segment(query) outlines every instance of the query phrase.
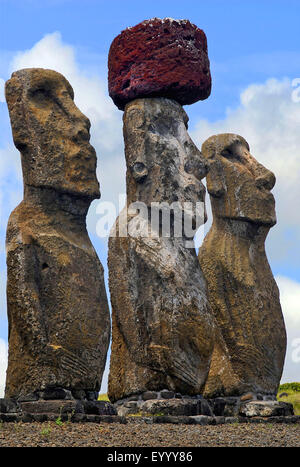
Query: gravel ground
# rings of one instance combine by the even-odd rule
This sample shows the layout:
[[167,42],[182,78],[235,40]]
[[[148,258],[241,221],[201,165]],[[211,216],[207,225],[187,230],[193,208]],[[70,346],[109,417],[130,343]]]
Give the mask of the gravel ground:
[[64,423],[60,426],[53,422],[43,423],[2,423],[0,427],[0,447],[105,447],[214,447],[300,447],[300,424],[292,425],[275,425],[241,424],[209,426],[160,424],[151,425],[132,422],[125,425],[120,424]]

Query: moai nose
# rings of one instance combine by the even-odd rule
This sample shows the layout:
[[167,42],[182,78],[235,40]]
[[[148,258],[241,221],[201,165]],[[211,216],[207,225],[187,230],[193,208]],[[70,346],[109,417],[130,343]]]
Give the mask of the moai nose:
[[257,187],[260,188],[264,188],[271,191],[274,186],[276,181],[275,175],[270,171],[265,169],[262,170],[264,171],[260,171],[260,173],[256,178],[255,182]]

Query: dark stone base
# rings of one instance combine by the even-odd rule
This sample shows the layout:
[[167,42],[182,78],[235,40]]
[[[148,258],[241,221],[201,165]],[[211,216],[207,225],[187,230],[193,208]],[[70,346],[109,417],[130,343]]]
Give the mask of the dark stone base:
[[250,393],[237,397],[220,397],[213,399],[204,399],[202,395],[194,396],[187,396],[175,394],[170,391],[163,391],[157,392],[150,391],[137,395],[133,395],[125,399],[118,401],[115,405],[117,412],[119,416],[129,416],[138,415],[144,417],[156,417],[155,420],[159,420],[163,417],[182,417],[194,418],[195,423],[203,424],[203,420],[211,420],[212,424],[226,423],[230,423],[230,420],[240,421],[257,418],[266,418],[269,420],[274,417],[278,420],[283,417],[293,417],[294,413],[292,404],[277,401],[274,395],[266,395],[259,397]]
[[78,390],[70,390],[60,387],[47,387],[46,389],[38,391],[33,392],[28,394],[24,394],[18,397],[17,402],[31,402],[39,400],[78,400],[97,401],[98,397],[98,391]]
[[[194,416],[177,416],[165,415],[163,416],[145,417],[141,417],[140,422],[150,424],[156,424],[165,423],[174,424],[197,425],[209,425],[232,424],[234,425],[239,424],[251,423],[258,424],[300,424],[300,416],[266,417],[254,417],[250,418],[240,417],[214,417],[202,415]],[[127,417],[128,423],[132,421],[134,424],[136,421],[136,417]]]
[[0,421],[5,422],[18,422],[16,421],[29,422],[59,421],[63,422],[67,421],[74,422],[94,422],[99,423],[106,422],[110,423],[114,422],[121,423],[126,423],[126,419],[117,415],[117,411],[113,405],[107,401],[87,400],[77,400],[73,399],[67,400],[63,399],[55,400],[46,400],[42,399],[23,402],[6,399],[0,399]]
[[[141,422],[150,423],[193,424],[208,425],[246,423],[300,423],[300,416],[294,416],[292,404],[274,400],[252,400],[235,397],[218,398],[206,400],[201,395],[192,397],[177,395],[169,391],[158,393],[147,393],[132,396],[113,405],[109,402],[93,400],[68,398],[50,399],[48,392],[45,399],[31,400],[27,397],[18,401],[7,399],[0,399],[0,422],[41,422],[50,421],[63,422],[126,423],[138,418]],[[51,395],[69,396],[61,392],[56,392]],[[161,398],[150,399],[149,395],[153,395]]]

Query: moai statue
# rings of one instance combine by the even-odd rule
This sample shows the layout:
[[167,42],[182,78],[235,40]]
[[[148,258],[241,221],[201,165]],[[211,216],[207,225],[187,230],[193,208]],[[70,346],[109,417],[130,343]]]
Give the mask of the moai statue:
[[[133,395],[149,399],[159,398],[161,390],[168,390],[168,398],[176,393],[188,395],[199,394],[204,385],[208,372],[213,346],[213,322],[206,296],[206,286],[193,244],[194,233],[183,232],[181,221],[184,212],[194,229],[206,220],[205,213],[197,217],[195,207],[198,201],[204,207],[205,189],[201,181],[207,172],[206,163],[187,132],[188,117],[180,104],[207,97],[210,91],[210,79],[205,34],[188,21],[160,20],[155,18],[124,31],[113,41],[109,56],[109,89],[114,101],[121,109],[125,108],[123,124],[127,170],[127,205],[117,220],[109,239],[109,283],[112,308],[112,345],[108,393],[111,401],[121,401]],[[163,219],[167,211],[170,215],[170,231],[164,234]],[[129,56],[131,61],[128,70],[123,65]],[[184,211],[184,203],[191,203],[192,209]],[[154,218],[158,219],[162,207],[162,219],[155,225]],[[138,207],[139,215],[131,210],[131,206]],[[180,234],[175,233],[178,219]],[[175,210],[168,210],[175,202]],[[135,47],[138,41],[139,53]]]
[[265,248],[265,240],[270,228],[276,224],[275,203],[274,198],[270,191],[276,182],[274,174],[261,165],[250,153],[249,145],[243,137],[233,134],[220,134],[209,138],[202,146],[202,152],[209,165],[209,172],[207,176],[207,188],[210,195],[213,217],[213,224],[199,251],[199,260],[207,282],[209,299],[217,323],[215,347],[204,394],[208,397],[223,396],[244,396],[248,393],[252,393],[252,398],[275,397],[282,373],[286,349],[286,332],[279,299],[279,292],[267,259]]
[[24,199],[10,216],[7,229],[7,293],[9,332],[9,353],[5,396],[12,399],[31,400],[46,392],[51,400],[51,391],[60,398],[68,397],[95,399],[100,388],[110,337],[110,317],[103,277],[103,268],[90,241],[86,228],[86,215],[92,200],[100,197],[99,186],[96,176],[96,154],[89,142],[90,122],[75,105],[73,89],[67,80],[60,74],[51,70],[33,68],[16,71],[6,83],[6,96],[10,117],[14,142],[21,154],[24,183]]

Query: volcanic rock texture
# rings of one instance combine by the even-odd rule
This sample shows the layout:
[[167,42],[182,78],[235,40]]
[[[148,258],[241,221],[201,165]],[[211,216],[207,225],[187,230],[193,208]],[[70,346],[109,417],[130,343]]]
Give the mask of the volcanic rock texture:
[[109,72],[108,76],[109,88],[109,94],[118,108],[124,110],[125,104],[136,98],[149,97],[164,97],[176,100],[180,105],[191,104],[199,100],[205,100],[211,93],[211,79],[207,49],[207,40],[204,32],[188,20],[175,20],[168,18],[162,19],[155,18],[144,21],[133,27],[126,29],[113,40],[109,51],[108,64]]
[[[109,379],[109,397],[112,402],[134,394],[167,389],[184,394],[199,394],[207,377],[213,346],[213,324],[206,296],[206,287],[194,248],[186,248],[184,235],[175,236],[171,228],[169,237],[160,233],[161,224],[154,226],[150,236],[150,224],[157,213],[152,203],[159,205],[164,202],[169,206],[173,203],[178,203],[181,220],[184,201],[194,204],[200,200],[204,203],[205,189],[201,181],[207,171],[205,161],[187,133],[187,115],[178,103],[164,98],[135,99],[127,105],[123,116],[124,128],[125,152],[127,165],[127,192],[128,214],[126,208],[120,215],[109,239],[109,283],[112,307],[112,348]],[[139,210],[132,209],[132,202]],[[190,211],[191,222],[195,217]],[[206,220],[202,217],[199,224]]]
[[270,228],[276,223],[275,202],[271,190],[276,182],[274,174],[261,165],[250,153],[249,145],[242,137],[232,134],[221,134],[210,138],[202,145],[202,153],[209,163],[210,168],[207,178],[207,188],[210,195],[213,215],[213,224],[199,252],[200,263],[207,282],[209,299],[216,321],[216,341],[211,365],[204,393],[206,397],[243,395],[248,392],[265,395],[275,395],[281,378],[286,349],[286,332],[279,299],[279,292],[265,253],[265,240]]
[[57,387],[75,391],[99,392],[110,336],[110,318],[103,276],[103,268],[90,241],[86,228],[86,216],[91,200],[100,197],[99,186],[96,176],[96,154],[89,142],[89,121],[74,104],[72,87],[62,75],[51,70],[37,69],[25,69],[14,73],[6,85],[6,96],[15,144],[21,153],[24,182],[24,199],[10,216],[7,229],[7,294],[9,329],[9,353],[5,397],[10,398],[19,398],[44,389]]

